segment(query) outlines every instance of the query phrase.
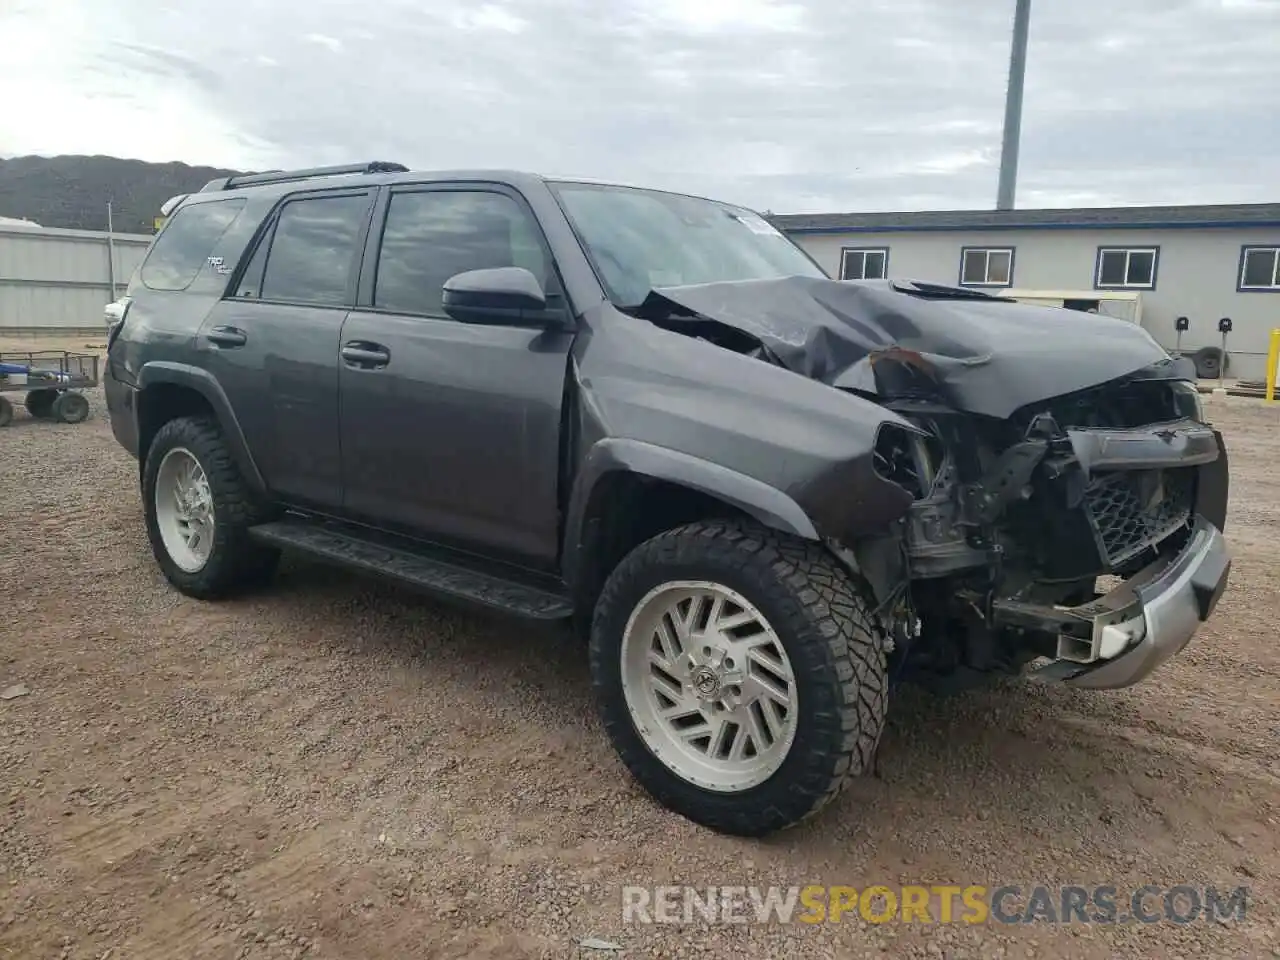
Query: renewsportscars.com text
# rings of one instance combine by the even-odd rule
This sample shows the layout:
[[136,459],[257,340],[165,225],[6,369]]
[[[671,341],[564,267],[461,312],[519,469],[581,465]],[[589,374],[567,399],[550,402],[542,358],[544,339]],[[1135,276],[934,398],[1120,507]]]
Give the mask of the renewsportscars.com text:
[[1039,924],[1140,924],[1244,921],[1249,902],[1250,888],[1177,885],[1167,887],[1148,885],[1125,891],[1113,885],[1086,886],[1012,885],[917,885],[856,887],[811,885],[783,887],[777,886],[629,886],[622,889],[622,918],[624,923],[797,923],[814,924],[848,922],[888,923]]

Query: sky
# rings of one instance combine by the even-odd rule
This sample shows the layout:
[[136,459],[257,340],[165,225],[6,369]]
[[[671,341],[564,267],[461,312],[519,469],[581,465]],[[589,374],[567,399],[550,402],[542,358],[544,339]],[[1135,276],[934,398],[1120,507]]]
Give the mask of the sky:
[[[89,153],[259,169],[383,159],[422,169],[506,167],[702,193],[776,213],[991,208],[995,199],[1014,0],[217,0],[0,0],[0,155]],[[1280,201],[1280,0],[1033,0],[1017,203],[1019,207]]]

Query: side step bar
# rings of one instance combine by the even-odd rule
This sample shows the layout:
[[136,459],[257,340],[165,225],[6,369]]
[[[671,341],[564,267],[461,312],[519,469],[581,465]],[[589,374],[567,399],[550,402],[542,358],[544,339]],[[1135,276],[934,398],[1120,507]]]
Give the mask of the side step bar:
[[250,535],[260,542],[306,554],[318,560],[385,577],[439,596],[526,618],[545,620],[565,619],[573,614],[573,606],[566,597],[540,588],[523,584],[405,548],[385,544],[331,524],[298,518],[262,524],[249,529]]

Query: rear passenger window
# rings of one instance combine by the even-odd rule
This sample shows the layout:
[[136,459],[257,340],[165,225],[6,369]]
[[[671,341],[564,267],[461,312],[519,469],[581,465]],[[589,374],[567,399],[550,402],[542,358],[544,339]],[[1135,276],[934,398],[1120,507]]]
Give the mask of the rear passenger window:
[[352,196],[316,197],[287,202],[280,212],[269,247],[260,295],[265,300],[334,305],[347,304],[349,286],[357,260],[360,236],[370,204],[370,195],[363,194]]
[[374,306],[396,312],[442,316],[442,289],[445,282],[458,273],[479,269],[517,266],[529,269],[546,289],[549,265],[534,221],[512,197],[497,192],[461,191],[393,193],[387,212],[375,282]]
[[216,244],[244,207],[244,198],[231,198],[225,200],[205,202],[180,207],[169,220],[155,241],[141,269],[140,279],[147,288],[162,291],[182,291],[188,287],[206,264]]

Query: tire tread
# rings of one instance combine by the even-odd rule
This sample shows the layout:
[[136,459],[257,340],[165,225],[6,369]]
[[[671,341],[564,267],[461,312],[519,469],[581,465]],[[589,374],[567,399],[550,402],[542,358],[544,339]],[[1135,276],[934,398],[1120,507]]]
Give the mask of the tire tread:
[[[271,518],[273,512],[248,487],[216,421],[208,417],[182,417],[169,421],[161,427],[150,445],[143,471],[143,494],[149,535],[154,551],[167,578],[182,592],[199,599],[221,599],[261,584],[274,573],[278,551],[254,542],[248,534],[249,528]],[[188,448],[199,461],[209,483],[214,500],[215,524],[214,547],[206,566],[195,574],[180,570],[170,559],[159,535],[154,513],[154,483],[160,460],[166,452],[176,446]]]
[[[590,649],[592,674],[603,696],[600,706],[606,729],[629,771],[664,805],[714,829],[745,836],[760,836],[810,819],[828,805],[852,779],[871,769],[887,711],[888,691],[885,636],[863,591],[820,544],[795,538],[746,521],[708,520],[664,532],[634,549],[609,576],[596,608]],[[770,788],[766,805],[725,803],[719,796],[679,780],[657,761],[635,733],[625,703],[610,703],[611,685],[599,681],[616,668],[620,638],[608,635],[627,617],[616,609],[631,582],[655,567],[686,567],[692,562],[714,568],[739,568],[759,586],[752,602],[782,611],[782,622],[773,624],[775,630],[789,632],[793,642],[812,645],[816,656],[800,657],[788,646],[793,670],[807,670],[809,696],[818,699],[812,750],[782,789]]]

